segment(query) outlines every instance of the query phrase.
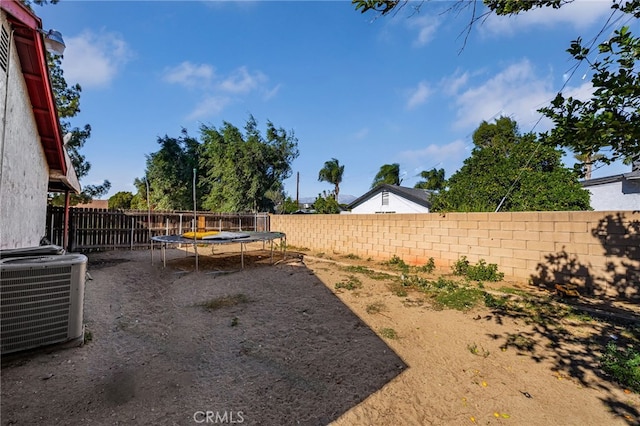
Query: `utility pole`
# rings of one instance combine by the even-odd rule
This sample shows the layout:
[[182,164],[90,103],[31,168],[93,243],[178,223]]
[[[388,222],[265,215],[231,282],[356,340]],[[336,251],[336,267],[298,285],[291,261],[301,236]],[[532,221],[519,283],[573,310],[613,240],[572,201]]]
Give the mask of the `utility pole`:
[[296,190],[296,204],[298,209],[300,207],[299,202],[299,190],[300,176],[298,171],[297,173]]

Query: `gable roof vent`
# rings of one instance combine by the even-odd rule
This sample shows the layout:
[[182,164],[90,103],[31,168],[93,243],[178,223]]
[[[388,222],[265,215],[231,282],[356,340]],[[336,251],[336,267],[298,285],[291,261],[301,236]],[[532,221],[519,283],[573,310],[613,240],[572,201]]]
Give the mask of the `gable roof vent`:
[[0,32],[0,66],[6,73],[8,68],[9,56],[9,36],[7,31],[3,25]]

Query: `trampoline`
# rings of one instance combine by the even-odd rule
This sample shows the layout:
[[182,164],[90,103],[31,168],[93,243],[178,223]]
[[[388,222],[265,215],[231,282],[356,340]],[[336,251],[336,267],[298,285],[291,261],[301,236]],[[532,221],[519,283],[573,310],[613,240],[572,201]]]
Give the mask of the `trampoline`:
[[240,244],[241,262],[241,268],[244,269],[244,253],[246,248],[246,244],[257,242],[263,242],[263,249],[266,242],[270,242],[271,263],[273,264],[274,240],[278,239],[283,242],[282,247],[283,257],[286,257],[286,234],[281,232],[256,232],[244,231],[238,232],[222,231],[210,236],[200,239],[186,238],[180,235],[165,235],[155,236],[151,238],[151,262],[154,263],[154,242],[159,243],[161,248],[163,267],[166,267],[166,248],[168,245],[181,244],[193,245],[195,253],[195,268],[198,272],[198,252],[197,247],[200,245],[211,245],[214,251],[216,245],[236,244]]

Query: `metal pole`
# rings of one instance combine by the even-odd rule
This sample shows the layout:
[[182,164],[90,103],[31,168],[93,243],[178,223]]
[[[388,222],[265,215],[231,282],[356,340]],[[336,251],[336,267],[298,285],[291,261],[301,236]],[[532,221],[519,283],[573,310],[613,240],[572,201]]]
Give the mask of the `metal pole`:
[[194,234],[193,241],[195,256],[195,265],[196,273],[198,270],[198,256],[196,240],[197,224],[197,218],[196,213],[197,209],[196,200],[196,170],[194,167],[193,172],[193,191],[192,189],[193,195],[194,217],[193,228]]
[[150,189],[148,179],[146,175],[145,177],[146,191],[147,204],[148,208],[148,233],[149,241],[151,241],[152,234],[151,229],[151,215],[150,194]]

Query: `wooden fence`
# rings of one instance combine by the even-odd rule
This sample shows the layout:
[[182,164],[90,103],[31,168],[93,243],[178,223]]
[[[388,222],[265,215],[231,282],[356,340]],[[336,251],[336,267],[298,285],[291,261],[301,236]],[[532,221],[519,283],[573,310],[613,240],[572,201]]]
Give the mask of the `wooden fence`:
[[[128,211],[99,209],[69,208],[69,237],[67,251],[84,252],[123,249],[136,249],[149,248],[151,236],[180,234],[193,229],[194,212],[152,211],[150,217],[148,211]],[[228,213],[196,212],[197,230],[258,231],[270,231],[270,219],[267,213],[250,214]],[[48,206],[46,236],[52,244],[64,246],[64,208]]]

